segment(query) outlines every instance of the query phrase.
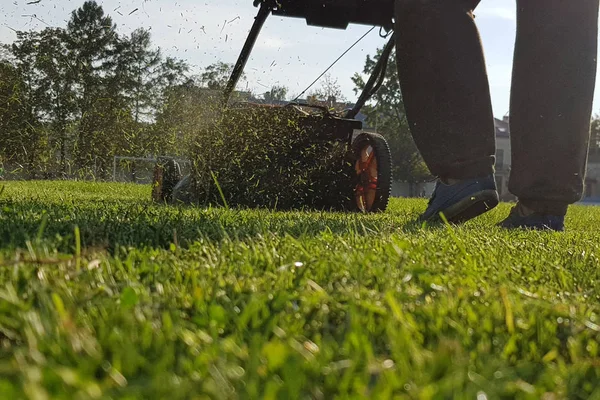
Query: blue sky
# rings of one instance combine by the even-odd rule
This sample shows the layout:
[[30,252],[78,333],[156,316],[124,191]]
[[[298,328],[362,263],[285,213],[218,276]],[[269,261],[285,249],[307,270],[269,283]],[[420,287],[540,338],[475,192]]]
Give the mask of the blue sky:
[[[106,12],[112,16],[121,33],[127,33],[138,27],[151,28],[154,43],[162,48],[165,53],[185,60],[198,69],[217,61],[234,62],[252,23],[256,11],[251,0],[99,0]],[[352,25],[346,31],[308,27],[303,20],[272,18],[266,24],[247,68],[248,80],[242,85],[260,93],[275,84],[288,86],[291,94],[298,94],[361,35],[368,31],[368,26]],[[495,116],[500,117],[508,112],[511,68],[515,31],[515,0],[483,0],[475,14],[485,48]],[[0,14],[5,16],[0,25],[0,42],[9,43],[15,39],[14,30],[42,29],[46,26],[65,26],[71,11],[82,4],[84,0],[42,0],[36,4],[26,4],[32,0],[6,0],[0,7]],[[350,76],[362,69],[366,55],[374,52],[385,43],[375,30],[341,60],[330,72],[337,79],[346,97],[352,101],[355,97]],[[600,82],[598,82],[594,112],[599,112]]]

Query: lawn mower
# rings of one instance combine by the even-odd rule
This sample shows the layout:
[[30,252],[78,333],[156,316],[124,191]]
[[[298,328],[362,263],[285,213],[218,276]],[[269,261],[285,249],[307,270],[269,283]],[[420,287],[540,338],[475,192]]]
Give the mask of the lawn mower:
[[[328,207],[337,202],[345,209],[363,212],[384,211],[387,207],[391,191],[392,167],[390,149],[384,137],[376,133],[364,132],[362,122],[356,118],[361,109],[383,83],[389,57],[394,47],[393,18],[394,0],[254,0],[254,6],[259,8],[258,13],[224,91],[220,107],[223,114],[220,125],[229,125],[230,132],[241,127],[233,123],[244,114],[251,115],[250,121],[258,121],[262,127],[280,125],[277,129],[288,129],[290,118],[294,119],[294,128],[308,132],[311,140],[325,142],[342,142],[346,147],[346,158],[349,166],[347,184],[344,189],[348,195],[338,199],[325,199]],[[324,106],[304,103],[294,102],[279,106],[241,102],[232,103],[231,98],[260,32],[269,15],[303,18],[310,26],[344,29],[351,23],[378,26],[389,38],[381,56],[356,103],[352,108],[341,113],[335,112]],[[169,158],[162,158],[156,164],[154,172],[153,200],[163,202],[193,202],[194,196],[189,196],[190,176],[183,176],[176,162]],[[253,165],[246,165],[250,170]]]

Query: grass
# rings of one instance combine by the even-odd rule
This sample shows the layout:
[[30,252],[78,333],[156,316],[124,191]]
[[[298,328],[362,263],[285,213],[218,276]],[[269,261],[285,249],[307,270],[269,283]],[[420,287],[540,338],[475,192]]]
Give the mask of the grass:
[[170,398],[262,398],[266,399],[399,398],[415,399],[470,398],[578,399],[600,397],[600,266],[600,209],[582,206],[571,209],[565,234],[498,230],[494,225],[509,211],[507,204],[461,227],[420,227],[411,223],[426,204],[420,200],[394,200],[386,214],[370,215],[252,210],[177,208],[150,204],[150,188],[131,185],[59,182],[9,182],[0,197],[0,399]]

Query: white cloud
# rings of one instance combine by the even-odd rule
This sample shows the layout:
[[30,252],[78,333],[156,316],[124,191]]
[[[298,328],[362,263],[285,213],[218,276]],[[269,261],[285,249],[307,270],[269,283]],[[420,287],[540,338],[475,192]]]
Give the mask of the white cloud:
[[278,37],[270,35],[264,35],[260,37],[256,44],[256,49],[280,49],[284,47],[288,47],[292,44],[285,41]]

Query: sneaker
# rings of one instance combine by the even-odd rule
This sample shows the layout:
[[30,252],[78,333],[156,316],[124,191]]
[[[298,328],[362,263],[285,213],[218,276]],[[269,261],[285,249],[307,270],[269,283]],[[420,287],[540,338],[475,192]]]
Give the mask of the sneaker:
[[428,221],[432,222],[441,220],[440,213],[443,213],[448,222],[455,223],[465,222],[482,214],[492,209],[498,204],[499,200],[494,177],[495,176],[491,175],[484,178],[470,179],[462,180],[452,184],[446,184],[439,179],[435,188],[426,210],[419,219],[421,221]]
[[503,228],[510,229],[522,228],[520,229],[549,230],[561,232],[564,231],[564,222],[565,216],[555,215],[547,215],[534,212],[527,210],[518,202],[517,205],[512,208],[507,218],[497,225]]

